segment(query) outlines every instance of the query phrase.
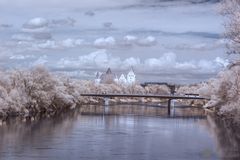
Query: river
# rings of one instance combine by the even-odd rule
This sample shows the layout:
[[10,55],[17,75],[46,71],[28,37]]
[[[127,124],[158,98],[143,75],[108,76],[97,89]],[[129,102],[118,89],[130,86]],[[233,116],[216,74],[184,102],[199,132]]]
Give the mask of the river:
[[143,160],[147,159],[152,160],[186,160],[209,159],[213,160],[222,159],[239,159],[239,138],[230,130],[225,130],[223,124],[216,121],[211,117],[205,115],[203,110],[199,108],[191,109],[187,107],[183,108],[176,108],[173,116],[168,118],[166,108],[150,106],[143,106],[137,105],[133,106],[125,105],[118,105],[109,107],[97,106],[86,106],[51,117],[40,117],[26,119],[20,118],[12,118],[0,123],[0,160],[17,160],[22,159],[26,160],[39,159],[64,160],[69,159],[73,160],[77,159],[112,160],[116,159]]

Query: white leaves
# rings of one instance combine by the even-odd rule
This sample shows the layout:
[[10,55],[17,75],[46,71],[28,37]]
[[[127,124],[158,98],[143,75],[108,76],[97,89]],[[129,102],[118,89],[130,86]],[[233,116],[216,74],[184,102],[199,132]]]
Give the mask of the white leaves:
[[218,112],[220,114],[234,113],[232,114],[240,113],[240,66],[238,65],[231,65],[234,66],[224,71],[220,72],[217,78],[209,80],[210,81],[202,83],[192,86],[185,86],[181,87],[178,91],[178,93],[196,93],[201,95],[201,96],[210,98],[210,101],[203,107],[206,108],[215,108]]
[[240,1],[238,0],[223,0],[220,7],[221,13],[228,18],[225,25],[225,30],[226,28],[225,34],[227,38],[231,41],[231,44],[229,46],[233,52],[234,53],[240,53]]

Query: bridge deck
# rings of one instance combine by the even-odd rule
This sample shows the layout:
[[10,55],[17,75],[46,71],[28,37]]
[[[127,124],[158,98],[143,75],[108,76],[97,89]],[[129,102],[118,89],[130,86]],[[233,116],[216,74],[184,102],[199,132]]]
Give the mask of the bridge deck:
[[209,100],[208,98],[196,96],[188,96],[172,95],[152,95],[148,94],[144,95],[138,94],[97,94],[91,93],[89,94],[81,94],[81,96],[99,97],[106,97],[110,98],[117,97],[122,97],[131,98],[135,97],[144,98],[152,98],[169,99],[190,99],[195,100],[193,99],[200,100]]

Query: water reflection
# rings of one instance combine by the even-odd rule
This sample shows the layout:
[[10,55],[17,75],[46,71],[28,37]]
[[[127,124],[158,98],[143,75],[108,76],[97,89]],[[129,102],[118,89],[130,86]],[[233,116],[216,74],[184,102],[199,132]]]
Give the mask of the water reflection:
[[240,125],[238,124],[233,124],[228,121],[223,120],[223,119],[213,115],[207,117],[207,121],[206,126],[208,127],[209,131],[211,131],[213,136],[215,139],[217,146],[218,151],[220,155],[221,159],[226,160],[239,160],[240,158]]
[[217,121],[211,117],[206,118],[204,112],[200,108],[190,109],[188,107],[175,109],[176,117],[172,118],[166,116],[167,114],[166,108],[156,107],[132,106],[108,106],[108,108],[101,106],[83,106],[83,107],[50,118],[46,117],[33,119],[24,120],[19,118],[14,119],[10,119],[0,124],[0,159],[6,160],[25,159],[23,160],[38,159],[63,159],[102,159],[106,160],[119,159],[134,159],[138,160],[145,159],[172,159],[170,160],[214,159],[236,159],[240,157],[238,154],[239,148],[239,137],[234,130],[226,130],[219,121]]
[[[82,106],[80,110],[81,114],[94,115],[126,115],[145,116],[160,116],[164,117],[168,116],[167,109],[166,107],[158,106],[153,106],[133,105],[123,105],[107,106],[85,105],[87,106]],[[186,117],[198,118],[205,117],[205,112],[202,108],[198,107],[181,106],[179,107],[175,107],[171,109],[172,117],[181,117],[188,118]]]

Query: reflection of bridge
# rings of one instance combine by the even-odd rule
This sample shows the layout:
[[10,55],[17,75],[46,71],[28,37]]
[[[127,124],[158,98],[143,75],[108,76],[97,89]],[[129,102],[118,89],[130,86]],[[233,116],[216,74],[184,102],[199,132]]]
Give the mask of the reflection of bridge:
[[208,98],[197,96],[199,95],[194,95],[190,96],[188,95],[183,96],[177,95],[152,95],[148,94],[144,95],[138,94],[99,94],[91,93],[89,94],[81,94],[81,96],[94,97],[100,97],[104,98],[105,104],[108,105],[108,100],[111,98],[117,97],[124,98],[150,98],[167,99],[168,101],[168,113],[170,116],[171,108],[171,101],[174,100],[205,100],[209,100]]

